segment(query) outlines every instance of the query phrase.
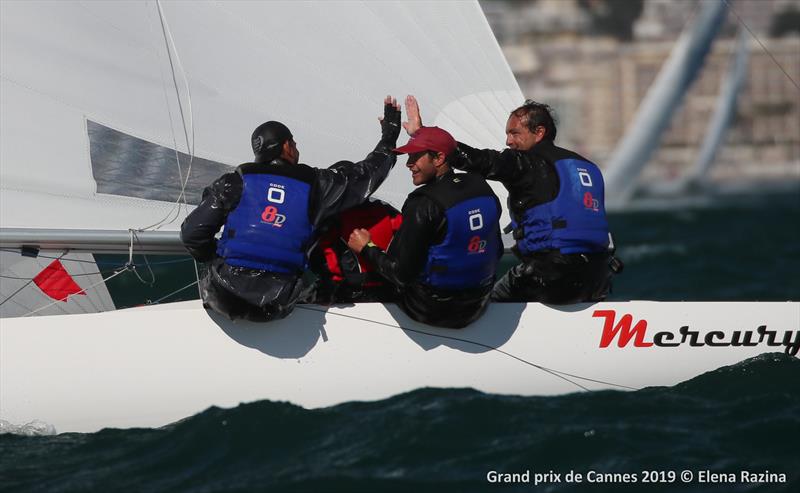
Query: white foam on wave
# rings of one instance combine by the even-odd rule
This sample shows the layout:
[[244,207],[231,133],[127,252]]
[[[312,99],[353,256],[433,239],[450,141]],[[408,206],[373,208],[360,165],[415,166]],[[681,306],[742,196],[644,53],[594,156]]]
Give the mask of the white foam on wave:
[[641,260],[645,258],[668,254],[687,255],[687,247],[679,243],[667,243],[659,244],[645,243],[631,245],[619,248],[619,257],[628,262],[633,262]]
[[37,419],[22,425],[15,425],[5,420],[0,419],[0,434],[13,434],[27,436],[51,436],[57,434],[55,426]]

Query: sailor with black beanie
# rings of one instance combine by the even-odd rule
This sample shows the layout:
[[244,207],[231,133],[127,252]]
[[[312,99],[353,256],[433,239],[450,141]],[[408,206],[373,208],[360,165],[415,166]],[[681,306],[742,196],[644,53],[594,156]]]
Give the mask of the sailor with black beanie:
[[[235,171],[224,175],[204,190],[201,204],[183,221],[180,237],[189,252],[197,261],[210,263],[207,274],[199,281],[204,305],[232,319],[267,321],[286,317],[311,288],[302,280],[308,261],[308,251],[312,247],[317,228],[330,216],[364,202],[386,178],[397,158],[393,152],[400,129],[400,109],[395,99],[388,95],[384,101],[384,116],[381,121],[382,136],[374,150],[363,160],[334,170],[315,168],[299,163],[299,152],[291,131],[280,122],[269,121],[256,128],[251,139],[254,161],[240,165]],[[214,237],[221,227],[223,231],[219,241]]]

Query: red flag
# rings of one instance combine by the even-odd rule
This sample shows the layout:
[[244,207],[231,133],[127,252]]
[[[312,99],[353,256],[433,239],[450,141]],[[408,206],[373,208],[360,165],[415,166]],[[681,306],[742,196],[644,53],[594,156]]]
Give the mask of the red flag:
[[48,296],[54,299],[66,302],[68,296],[76,294],[87,295],[67,272],[62,264],[59,260],[55,260],[39,273],[33,280],[36,285]]

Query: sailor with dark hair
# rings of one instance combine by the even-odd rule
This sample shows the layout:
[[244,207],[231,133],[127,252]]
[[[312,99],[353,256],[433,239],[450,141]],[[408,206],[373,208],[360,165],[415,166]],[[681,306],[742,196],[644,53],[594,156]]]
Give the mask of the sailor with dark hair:
[[[210,263],[207,273],[199,282],[204,305],[232,319],[266,321],[285,317],[292,311],[296,303],[310,292],[310,286],[302,279],[308,263],[308,254],[320,225],[330,216],[364,202],[384,180],[397,159],[393,153],[400,126],[400,111],[395,99],[388,96],[384,101],[384,116],[381,122],[382,136],[374,150],[362,161],[343,166],[336,170],[320,169],[299,163],[299,152],[291,131],[280,122],[272,121],[260,125],[253,133],[251,141],[255,162],[240,165],[234,172],[225,174],[204,190],[201,203],[185,220],[181,228],[181,238],[188,251],[198,261]],[[223,231],[219,241],[214,237],[221,227]]]
[[423,323],[450,328],[461,328],[476,320],[485,310],[494,281],[497,262],[503,253],[498,220],[501,209],[498,199],[484,179],[474,174],[456,174],[449,166],[449,158],[457,144],[450,134],[438,127],[423,127],[404,145],[394,152],[409,155],[407,164],[414,184],[420,187],[409,195],[402,209],[403,222],[386,252],[374,244],[370,233],[364,229],[353,230],[348,243],[353,250],[366,258],[379,274],[398,287],[401,293],[398,304],[410,318]]
[[[309,257],[309,267],[318,278],[315,294],[315,303],[321,304],[367,302],[394,302],[398,296],[394,286],[377,273],[366,259],[348,248],[347,242],[354,229],[367,229],[370,233],[373,243],[383,250],[387,250],[402,222],[402,214],[389,204],[373,198],[364,203],[343,211],[329,218],[320,229],[320,236]],[[352,164],[348,161],[340,161],[328,169],[335,169]]]
[[[612,272],[620,272],[623,264],[614,257],[604,205],[604,182],[599,167],[577,153],[555,146],[556,127],[550,106],[529,100],[510,113],[506,126],[507,148],[501,152],[489,149],[479,150],[458,142],[452,166],[500,182],[508,189],[508,207],[513,222],[508,226],[515,240],[514,253],[522,260],[496,283],[492,295],[494,301],[534,301],[556,304],[603,300],[610,291]],[[407,96],[406,103],[408,122],[403,125],[412,136],[422,125],[418,104],[414,96]]]

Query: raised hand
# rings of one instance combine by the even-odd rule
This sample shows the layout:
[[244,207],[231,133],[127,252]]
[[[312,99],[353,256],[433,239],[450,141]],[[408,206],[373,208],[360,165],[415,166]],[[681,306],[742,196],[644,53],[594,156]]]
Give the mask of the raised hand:
[[384,116],[379,118],[380,123],[381,121],[382,136],[381,140],[394,146],[400,133],[400,124],[401,116],[400,107],[395,98],[389,95],[384,100]]
[[402,125],[409,135],[413,135],[417,130],[423,126],[418,103],[416,99],[413,95],[407,95],[405,101],[405,105],[408,121],[404,122]]

